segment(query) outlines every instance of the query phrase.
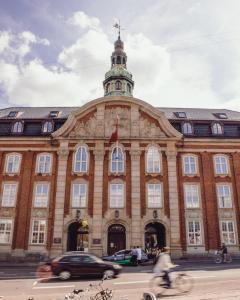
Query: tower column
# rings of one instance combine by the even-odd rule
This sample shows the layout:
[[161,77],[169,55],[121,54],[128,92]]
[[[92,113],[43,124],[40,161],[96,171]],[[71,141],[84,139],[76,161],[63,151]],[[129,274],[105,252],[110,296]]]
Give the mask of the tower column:
[[131,152],[130,150],[131,160],[131,183],[132,187],[131,189],[132,193],[131,195],[132,207],[132,214],[131,212],[132,218],[132,245],[135,246],[142,246],[141,225],[141,218],[140,187],[140,157],[141,153],[138,142],[133,142],[131,146]]

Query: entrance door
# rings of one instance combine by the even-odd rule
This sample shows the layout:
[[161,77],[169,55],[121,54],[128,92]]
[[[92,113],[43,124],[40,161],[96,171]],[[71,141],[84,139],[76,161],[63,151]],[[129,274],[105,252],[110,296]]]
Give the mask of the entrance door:
[[70,224],[68,230],[68,236],[67,251],[88,251],[88,229],[84,227],[81,226],[81,223],[77,222],[73,222],[75,223]]
[[108,255],[111,255],[116,252],[120,250],[122,250],[126,248],[126,231],[124,226],[119,224],[113,224],[115,225],[111,225],[108,229]]
[[166,232],[164,225],[160,223],[156,222],[152,223],[149,223],[145,228],[145,248],[150,250],[151,249],[157,249],[162,248],[166,246]]

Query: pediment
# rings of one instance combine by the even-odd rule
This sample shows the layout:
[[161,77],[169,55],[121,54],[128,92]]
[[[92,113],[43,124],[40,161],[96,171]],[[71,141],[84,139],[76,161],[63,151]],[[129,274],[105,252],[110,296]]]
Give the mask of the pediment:
[[164,113],[155,108],[143,101],[132,97],[117,97],[106,97],[94,100],[86,104],[71,114],[63,126],[52,134],[54,138],[62,137],[67,138],[73,138],[88,139],[99,138],[106,139],[110,137],[115,128],[117,115],[119,120],[118,133],[120,139],[139,138],[175,138],[179,139],[182,135],[174,129],[165,116]]

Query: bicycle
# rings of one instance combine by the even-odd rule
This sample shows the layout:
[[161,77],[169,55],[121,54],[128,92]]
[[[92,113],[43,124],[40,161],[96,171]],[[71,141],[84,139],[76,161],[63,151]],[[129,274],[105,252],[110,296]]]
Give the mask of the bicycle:
[[220,252],[222,251],[216,251],[215,253],[215,257],[214,259],[216,264],[225,263],[223,262],[230,263],[232,262],[232,258],[230,254],[228,253],[227,252],[225,260],[224,257],[222,253]]
[[155,276],[150,280],[150,287],[153,293],[157,296],[161,295],[168,289],[176,289],[181,293],[186,293],[190,292],[193,287],[193,280],[191,276],[187,274],[183,273],[178,273],[176,277],[173,280],[170,287],[168,286],[167,285],[163,275]]

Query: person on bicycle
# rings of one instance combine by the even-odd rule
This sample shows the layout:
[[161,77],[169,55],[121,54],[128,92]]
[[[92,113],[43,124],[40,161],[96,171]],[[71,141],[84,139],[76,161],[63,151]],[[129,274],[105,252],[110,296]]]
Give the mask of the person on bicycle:
[[131,251],[131,263],[136,266],[138,265],[138,259],[137,261],[138,253],[136,248],[135,245]]
[[171,288],[171,281],[169,275],[170,269],[174,267],[174,266],[171,261],[170,255],[169,254],[170,248],[168,247],[164,247],[161,252],[157,261],[154,267],[153,271],[155,275],[156,276],[160,276],[162,272],[163,274],[163,279],[165,280],[167,289],[168,288]]
[[224,242],[223,244],[222,242],[222,245],[220,249],[221,251],[222,257],[222,261],[225,262],[227,261],[227,254],[228,252],[227,247]]

